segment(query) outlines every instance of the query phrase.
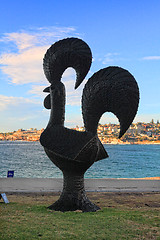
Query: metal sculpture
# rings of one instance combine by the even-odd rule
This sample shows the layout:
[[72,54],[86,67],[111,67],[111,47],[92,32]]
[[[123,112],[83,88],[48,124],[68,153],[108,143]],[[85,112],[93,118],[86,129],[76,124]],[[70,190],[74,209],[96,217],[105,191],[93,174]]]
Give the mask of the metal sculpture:
[[119,139],[126,132],[133,120],[137,112],[139,101],[139,90],[135,79],[128,71],[119,67],[110,67],[102,69],[94,74],[88,81],[84,88],[82,98],[82,112],[84,123],[85,131],[81,132],[69,129],[64,127],[65,113],[65,89],[64,85],[61,81],[62,73],[69,67],[75,68],[77,76],[75,89],[79,86],[87,74],[90,68],[92,60],[92,54],[88,45],[83,41],[77,38],[69,38],[58,41],[47,50],[44,59],[43,65],[46,78],[52,84],[43,91],[50,94],[44,99],[44,107],[51,110],[49,122],[43,133],[41,134],[40,141],[47,155],[50,159],[63,173],[64,181],[63,186],[63,190],[59,199],[48,208],[58,211],[73,211],[78,209],[84,212],[96,211],[100,208],[90,201],[86,195],[84,185],[84,173],[94,162],[109,157],[98,137],[97,132],[98,123],[103,113],[107,112],[111,112],[115,114],[119,120],[120,124],[120,130]]

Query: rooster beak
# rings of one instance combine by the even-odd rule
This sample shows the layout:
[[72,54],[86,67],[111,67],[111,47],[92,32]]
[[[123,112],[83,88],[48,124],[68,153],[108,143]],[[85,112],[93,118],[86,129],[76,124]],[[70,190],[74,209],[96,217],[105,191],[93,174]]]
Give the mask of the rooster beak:
[[43,91],[44,92],[50,92],[50,87],[46,87]]

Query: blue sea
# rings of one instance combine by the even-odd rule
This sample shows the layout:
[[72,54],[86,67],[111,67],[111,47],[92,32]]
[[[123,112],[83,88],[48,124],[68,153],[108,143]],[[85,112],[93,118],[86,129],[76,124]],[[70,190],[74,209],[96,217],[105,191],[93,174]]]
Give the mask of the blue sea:
[[[85,178],[132,178],[155,177],[160,176],[160,145],[114,145],[108,144],[104,146],[108,153],[110,157],[93,164],[90,169],[89,168],[85,174]],[[0,141],[0,177],[7,177],[7,170],[14,170],[14,177],[39,178],[61,178],[62,174],[60,170],[52,163],[46,155],[42,147],[39,142],[22,142],[14,141],[16,142]]]

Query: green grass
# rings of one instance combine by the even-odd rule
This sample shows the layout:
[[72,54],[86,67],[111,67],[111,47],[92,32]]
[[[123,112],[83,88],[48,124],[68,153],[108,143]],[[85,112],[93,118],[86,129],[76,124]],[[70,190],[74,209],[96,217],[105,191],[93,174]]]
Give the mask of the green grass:
[[6,240],[15,239],[19,240],[50,239],[58,240],[65,239],[69,240],[72,239],[76,240],[85,239],[99,240],[102,239],[108,240],[135,239],[160,239],[160,228],[159,230],[160,223],[159,212],[156,208],[152,209],[148,208],[142,208],[138,209],[121,207],[109,207],[107,208],[103,207],[100,211],[93,213],[71,212],[66,212],[64,213],[52,211],[46,208],[46,205],[42,204],[37,204],[36,202],[28,203],[21,202],[19,203],[13,202],[9,204],[0,203],[0,240]]

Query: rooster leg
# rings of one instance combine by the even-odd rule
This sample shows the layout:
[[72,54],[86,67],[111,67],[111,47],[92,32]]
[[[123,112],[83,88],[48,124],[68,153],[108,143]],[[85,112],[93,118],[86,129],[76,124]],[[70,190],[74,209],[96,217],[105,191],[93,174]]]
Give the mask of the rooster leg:
[[84,174],[80,175],[74,175],[70,173],[63,173],[64,177],[63,190],[59,199],[54,203],[50,206],[47,208],[57,211],[63,211],[61,212],[70,211],[81,210],[84,212],[94,212],[100,209],[100,208],[90,201],[86,195],[84,187]]

